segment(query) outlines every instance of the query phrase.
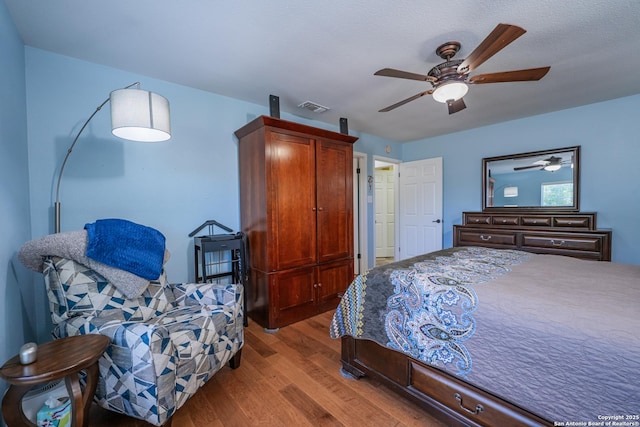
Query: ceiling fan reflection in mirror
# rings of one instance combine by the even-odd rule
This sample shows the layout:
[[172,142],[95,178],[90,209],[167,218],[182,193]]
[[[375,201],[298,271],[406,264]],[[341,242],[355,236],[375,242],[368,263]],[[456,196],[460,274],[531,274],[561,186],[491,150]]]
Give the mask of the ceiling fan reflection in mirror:
[[469,84],[479,84],[524,81],[537,81],[546,75],[550,68],[549,66],[537,68],[482,74],[469,77],[469,73],[526,32],[520,27],[513,25],[500,23],[494,29],[466,59],[452,60],[462,45],[456,41],[444,43],[436,49],[436,54],[447,61],[434,67],[425,75],[388,68],[377,71],[374,75],[408,79],[431,82],[433,88],[410,97],[378,111],[387,112],[426,95],[432,95],[435,101],[446,103],[450,115],[466,108],[463,98],[467,93]]
[[547,171],[553,172],[559,170],[563,165],[567,164],[571,164],[571,167],[573,167],[573,161],[564,161],[561,157],[551,156],[545,159],[536,161],[532,164],[527,166],[515,167],[513,169],[514,171],[518,171],[536,168]]

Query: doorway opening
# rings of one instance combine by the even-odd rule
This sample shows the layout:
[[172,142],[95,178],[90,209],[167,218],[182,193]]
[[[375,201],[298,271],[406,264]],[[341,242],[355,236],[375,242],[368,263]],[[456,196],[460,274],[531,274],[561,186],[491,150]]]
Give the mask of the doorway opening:
[[388,264],[396,259],[397,247],[397,222],[398,200],[397,194],[398,180],[398,164],[390,159],[374,158],[374,188],[373,192],[374,198],[374,236],[375,264],[376,266]]

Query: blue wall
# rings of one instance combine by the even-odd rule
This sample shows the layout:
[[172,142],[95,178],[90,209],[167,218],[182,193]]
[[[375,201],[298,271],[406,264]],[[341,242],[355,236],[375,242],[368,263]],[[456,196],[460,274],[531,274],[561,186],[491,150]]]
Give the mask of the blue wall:
[[618,262],[640,264],[640,225],[637,220],[640,209],[640,179],[638,164],[640,157],[640,122],[636,116],[640,108],[640,94],[604,102],[537,116],[409,143],[403,145],[403,161],[407,161],[435,157],[443,157],[444,181],[444,247],[452,246],[452,225],[461,223],[461,212],[481,210],[481,158],[486,157],[581,145],[581,191],[580,207],[583,212],[598,212],[597,222],[598,228],[611,228],[613,232],[612,259]]
[[[34,306],[30,275],[21,265],[16,257],[16,252],[23,242],[30,239],[29,218],[29,188],[25,86],[25,72],[24,49],[4,2],[0,2],[0,60],[2,69],[0,81],[0,365],[17,353],[21,345],[26,342],[35,340],[37,317]],[[0,396],[4,395],[7,385],[5,381],[0,381]]]
[[[214,219],[234,229],[239,230],[239,189],[236,130],[259,115],[269,114],[265,97],[265,105],[257,105],[27,47],[26,59],[31,205],[33,239],[53,232],[53,204],[55,200],[54,180],[71,141],[86,119],[113,90],[140,80],[143,89],[156,92],[168,98],[171,104],[172,138],[167,142],[152,144],[129,142],[112,136],[110,130],[110,115],[107,108],[97,114],[83,133],[66,166],[60,192],[62,205],[61,231],[79,230],[88,222],[110,217],[124,218],[159,229],[167,237],[167,247],[172,254],[167,266],[168,279],[173,282],[193,280],[193,240],[187,235],[206,220]],[[387,145],[398,147],[396,143],[368,135],[353,133],[361,139],[353,147],[357,151],[373,154],[383,154]],[[338,127],[283,114],[281,118],[337,131]],[[37,305],[47,308],[44,292],[38,294]],[[48,324],[40,332],[43,340],[50,328]],[[42,283],[42,277],[36,274],[35,283]],[[385,155],[400,157],[400,152]]]

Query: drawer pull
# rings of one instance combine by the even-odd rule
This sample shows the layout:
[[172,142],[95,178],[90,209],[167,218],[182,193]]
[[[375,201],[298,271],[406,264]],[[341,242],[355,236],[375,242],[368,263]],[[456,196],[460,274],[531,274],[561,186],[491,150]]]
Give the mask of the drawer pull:
[[477,404],[474,411],[468,408],[463,405],[463,401],[461,395],[458,393],[454,393],[454,398],[458,401],[460,408],[469,413],[474,415],[478,415],[479,413],[484,411],[484,409],[482,405],[481,404]]
[[480,235],[480,239],[484,241],[488,241],[490,240],[492,236],[491,235],[487,236],[483,235]]
[[551,244],[555,246],[563,246],[565,243],[565,241],[563,240],[558,241],[554,240],[551,240]]

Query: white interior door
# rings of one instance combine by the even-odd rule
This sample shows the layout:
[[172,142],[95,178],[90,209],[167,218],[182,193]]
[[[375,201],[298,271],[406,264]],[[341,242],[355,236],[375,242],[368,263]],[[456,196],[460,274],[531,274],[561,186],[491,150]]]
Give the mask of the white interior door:
[[391,166],[381,168],[376,168],[375,173],[375,227],[376,257],[394,257],[395,251],[395,199],[394,195],[395,189],[394,168]]
[[434,158],[400,164],[399,189],[399,213],[398,218],[400,233],[397,259],[404,259],[437,250],[442,249],[442,232],[443,228],[442,217],[443,206],[442,173],[442,158]]

